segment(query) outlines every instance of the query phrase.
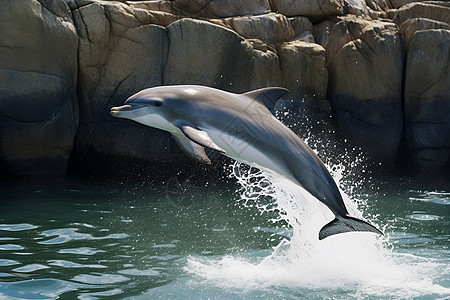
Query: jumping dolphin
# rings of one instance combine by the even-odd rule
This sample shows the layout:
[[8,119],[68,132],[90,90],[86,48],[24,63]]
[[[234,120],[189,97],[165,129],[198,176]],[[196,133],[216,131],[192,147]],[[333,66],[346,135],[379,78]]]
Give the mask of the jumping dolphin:
[[271,170],[287,178],[301,186],[329,208],[335,214],[335,219],[323,227],[319,233],[319,240],[335,234],[356,231],[365,231],[383,234],[378,229],[364,221],[351,217],[346,208],[341,195],[331,175],[318,157],[300,138],[277,119],[271,112],[276,101],[289,91],[283,88],[265,88],[241,94],[236,94],[208,87],[192,85],[180,85],[176,86],[162,86],[145,89],[129,97],[123,106],[111,108],[111,116],[130,119],[145,125],[170,132],[182,149],[195,158],[206,163],[211,163],[205,152],[205,147],[216,150],[222,154],[249,165]]

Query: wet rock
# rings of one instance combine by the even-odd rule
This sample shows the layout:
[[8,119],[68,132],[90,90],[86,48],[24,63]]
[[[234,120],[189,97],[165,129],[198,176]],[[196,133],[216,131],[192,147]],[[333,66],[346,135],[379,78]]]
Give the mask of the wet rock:
[[[282,74],[280,70],[280,61],[279,54],[274,50],[269,48],[265,51],[261,51],[254,48],[252,52],[251,66],[250,76],[248,79],[248,85],[245,91],[248,91],[264,87],[273,86],[279,86],[283,87],[285,86],[282,80]],[[239,77],[235,77],[235,81],[239,81]]]
[[402,40],[399,30],[395,24],[381,21],[365,21],[357,18],[347,17],[335,25],[330,33],[326,47],[327,51],[326,55],[329,68],[329,88],[328,93],[333,109],[336,121],[341,132],[370,153],[376,159],[381,161],[390,162],[394,160],[398,150],[402,131],[402,105],[401,92],[402,88],[403,52]]
[[0,167],[2,174],[24,175],[31,174],[65,174],[78,123],[78,110],[76,98],[77,58],[77,35],[69,8],[64,1],[46,1],[17,0],[2,2],[0,12]]
[[129,1],[131,5],[156,11],[163,11],[173,14],[189,16],[212,18],[222,18],[236,16],[255,15],[259,15],[269,11],[268,0],[257,0],[253,1],[239,0],[167,0],[163,1]]
[[[114,118],[109,115],[110,107],[122,105],[129,96],[142,89],[163,84],[162,75],[168,49],[168,36],[165,28],[153,24],[153,14],[147,11],[131,8],[124,4],[116,2],[95,2],[78,8],[73,11],[75,23],[78,29],[79,39],[79,81],[78,85],[80,109],[80,124],[76,141],[78,166],[85,166],[91,164],[93,160],[99,161],[104,157],[119,157],[155,161],[166,161],[171,159],[171,149],[170,137],[167,133],[146,127],[135,122]],[[176,155],[172,158],[176,161]]]
[[405,133],[407,146],[415,165],[419,165],[419,169],[444,169],[450,165],[450,121],[449,117],[450,107],[450,30],[440,29],[418,30],[411,36],[407,52],[405,71]]
[[302,34],[295,37],[295,40],[300,41],[302,41],[310,43],[315,43],[315,41],[314,37],[312,33],[308,31],[306,31],[302,33]]
[[237,80],[238,74],[244,78],[250,78],[252,52],[253,48],[241,37],[234,32],[223,27],[204,21],[189,19],[183,19],[170,25],[167,30],[171,45],[169,49],[167,62],[165,66],[163,80],[166,85],[177,84],[199,84],[221,88],[226,90],[239,91],[244,91],[247,85],[247,81]]
[[286,87],[291,91],[288,95],[278,103],[278,117],[288,126],[301,136],[305,137],[309,134],[326,139],[324,133],[332,131],[331,114],[330,104],[327,98],[328,72],[326,67],[325,50],[323,47],[317,44],[299,40],[289,42],[278,45],[277,52],[280,58],[280,65],[283,78],[283,82],[282,86]]
[[273,11],[275,11],[289,17],[296,16],[304,16],[308,17],[313,20],[321,20],[331,16],[343,15],[344,11],[344,0],[298,0],[294,1],[290,0],[270,0],[270,5]]
[[[235,92],[244,92],[254,88],[264,87],[268,84],[275,85],[281,81],[281,75],[279,69],[278,56],[268,48],[266,43],[259,40],[247,41],[233,31],[209,22],[190,19],[184,19],[174,23],[168,27],[170,45],[167,62],[164,71],[164,84],[201,84]],[[252,44],[257,45],[258,50],[254,49]]]
[[409,42],[416,31],[422,30],[435,29],[450,29],[450,25],[444,22],[437,21],[429,19],[423,18],[414,18],[406,21],[401,24],[400,29],[404,39],[406,49],[408,48]]
[[369,8],[368,8],[365,0],[344,0],[344,13],[349,14],[357,16],[364,16],[369,15]]
[[328,41],[329,35],[335,24],[339,22],[339,20],[335,20],[331,21],[330,20],[326,20],[313,26],[313,32],[315,39],[316,42],[325,48],[326,48]]
[[266,14],[257,16],[235,17],[222,20],[223,24],[245,38],[250,39],[258,39],[270,43],[283,42],[291,40],[294,36],[294,31],[290,22],[284,15],[273,13]]
[[312,101],[316,100],[318,101],[326,99],[326,94],[328,82],[328,73],[325,64],[325,49],[318,44],[301,41],[291,41],[293,42],[284,43],[278,48],[278,52],[280,59],[280,64],[283,77],[283,85],[291,91],[290,96],[295,98],[304,99],[308,99]]
[[368,8],[374,11],[386,11],[392,8],[392,3],[395,1],[411,1],[409,0],[366,0],[365,2]]
[[276,13],[269,13],[256,16],[233,17],[222,19],[209,19],[210,22],[225,27],[234,31],[246,39],[258,39],[271,44],[282,42],[286,42],[294,39],[308,31],[312,31],[312,24],[307,17],[295,17],[287,18],[283,15]]
[[390,7],[393,8],[397,8],[397,9],[403,6],[413,2],[424,2],[420,0],[389,0]]
[[305,33],[306,32],[313,32],[313,25],[310,20],[306,17],[290,17],[292,18],[288,18],[294,32],[294,39],[299,36]]
[[397,10],[394,17],[394,21],[399,25],[400,25],[407,20],[415,18],[425,18],[447,23],[450,23],[450,7],[449,2],[441,1],[432,1],[428,2],[412,2],[404,6]]
[[[146,87],[173,84],[202,84],[234,92],[242,92],[266,86],[284,86],[291,90],[290,97],[305,105],[329,112],[330,98],[336,122],[341,132],[367,150],[377,160],[392,162],[396,157],[403,129],[405,145],[417,166],[449,166],[449,126],[443,113],[448,111],[448,41],[450,5],[448,1],[376,0],[275,0],[240,1],[221,0],[123,1],[71,0],[16,0],[7,2],[0,11],[0,169],[12,173],[64,173],[72,150],[79,117],[79,126],[76,138],[76,162],[85,166],[110,157],[153,162],[177,161],[185,158],[168,134],[130,121],[110,117],[109,108],[123,103],[127,97]],[[400,29],[393,23],[371,19],[392,17]],[[402,53],[405,48],[408,55],[404,65]],[[402,92],[404,93],[404,120],[402,112]],[[317,112],[302,110],[307,116]]]
[[320,45],[298,41],[284,43],[275,49],[258,39],[246,40],[232,31],[205,21],[189,19],[184,19],[174,23],[168,27],[170,43],[168,58],[164,71],[164,84],[200,84],[219,88],[235,92],[242,92],[270,85],[277,85],[287,87],[296,95],[314,95],[318,98],[325,98],[327,83],[327,72],[325,68],[325,50]]
[[147,5],[147,2],[153,2],[151,1],[131,1],[129,2],[124,0],[120,1],[114,0],[65,0],[69,5],[72,11],[79,9],[79,8],[93,4],[104,5],[114,5],[118,4],[131,9],[125,9],[123,12],[133,11],[133,15],[138,19],[142,18],[142,22],[147,23],[149,22],[154,25],[159,25],[165,27],[169,25],[173,22],[183,17],[167,12],[163,10],[151,10],[151,6]]
[[389,11],[393,9],[391,9],[391,0],[344,0],[345,5],[344,8],[344,12],[346,15],[351,14],[368,20],[387,19],[389,18]]

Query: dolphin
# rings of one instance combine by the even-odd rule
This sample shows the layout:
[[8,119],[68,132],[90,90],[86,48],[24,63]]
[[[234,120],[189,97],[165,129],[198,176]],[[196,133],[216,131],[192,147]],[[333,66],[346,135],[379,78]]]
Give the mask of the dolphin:
[[376,227],[362,220],[350,216],[335,182],[325,166],[315,153],[303,141],[272,114],[273,108],[279,98],[289,92],[287,89],[275,87],[264,88],[241,94],[232,93],[209,87],[193,85],[176,85],[172,86],[161,86],[145,89],[129,97],[123,106],[113,107],[110,112],[113,117],[130,119],[145,125],[169,132],[184,151],[204,163],[212,163],[205,152],[205,148],[209,148],[240,162],[275,172],[301,186],[331,210],[335,216],[334,220],[322,227],[319,233],[319,240],[340,233],[358,231],[364,231],[382,234]]

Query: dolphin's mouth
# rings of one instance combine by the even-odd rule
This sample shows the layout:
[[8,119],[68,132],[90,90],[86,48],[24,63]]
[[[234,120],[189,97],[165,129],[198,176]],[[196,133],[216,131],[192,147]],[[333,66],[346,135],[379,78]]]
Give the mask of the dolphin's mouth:
[[121,112],[131,111],[136,109],[140,107],[136,106],[129,105],[128,104],[126,105],[116,107],[112,107],[110,113],[113,116],[119,116]]

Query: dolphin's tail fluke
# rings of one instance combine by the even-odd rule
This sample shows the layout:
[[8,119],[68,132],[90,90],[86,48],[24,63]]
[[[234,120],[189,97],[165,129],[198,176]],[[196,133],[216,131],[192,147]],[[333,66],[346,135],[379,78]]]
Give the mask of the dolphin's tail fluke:
[[350,232],[360,231],[371,232],[379,234],[384,234],[382,232],[372,225],[364,221],[355,218],[350,216],[346,216],[344,217],[340,216],[336,216],[334,220],[327,224],[320,230],[319,235],[319,240],[323,239],[330,236],[341,233]]

